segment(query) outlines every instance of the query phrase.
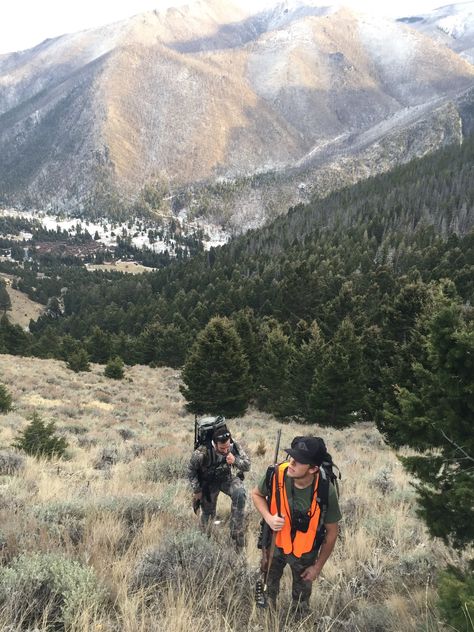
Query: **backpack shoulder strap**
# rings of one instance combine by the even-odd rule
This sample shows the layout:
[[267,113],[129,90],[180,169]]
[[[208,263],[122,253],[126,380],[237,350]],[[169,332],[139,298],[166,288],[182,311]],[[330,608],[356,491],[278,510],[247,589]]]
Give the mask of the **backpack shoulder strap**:
[[331,484],[328,473],[325,468],[321,466],[319,472],[319,477],[318,484],[316,492],[317,496],[316,500],[320,508],[320,515],[319,524],[321,528],[324,525],[328,507],[329,499],[329,485]]
[[273,479],[275,473],[274,469],[275,470],[274,466],[268,466],[265,476],[265,482],[266,494],[267,498],[270,498],[272,493],[272,489]]
[[197,450],[203,454],[203,466],[208,467],[212,464],[212,454],[213,452],[212,447],[206,444],[200,444],[197,449]]

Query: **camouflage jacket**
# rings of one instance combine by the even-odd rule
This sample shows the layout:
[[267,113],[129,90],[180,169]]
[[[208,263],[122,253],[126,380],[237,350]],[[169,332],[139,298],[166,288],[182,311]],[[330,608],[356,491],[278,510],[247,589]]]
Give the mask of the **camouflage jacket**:
[[234,441],[231,445],[231,452],[235,457],[235,463],[231,466],[226,463],[226,457],[217,453],[213,446],[199,446],[192,454],[188,467],[188,476],[193,492],[199,492],[205,484],[209,485],[218,484],[224,481],[232,479],[234,475],[233,468],[243,473],[250,470],[250,459],[243,449],[240,444]]

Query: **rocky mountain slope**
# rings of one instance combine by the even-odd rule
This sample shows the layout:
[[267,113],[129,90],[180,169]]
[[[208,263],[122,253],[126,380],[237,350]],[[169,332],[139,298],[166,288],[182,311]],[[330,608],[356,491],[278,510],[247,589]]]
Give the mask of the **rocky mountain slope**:
[[[455,52],[405,24],[354,13],[344,8],[321,8],[310,0],[285,2],[253,15],[232,2],[199,0],[186,7],[142,14],[123,22],[46,41],[29,51],[0,56],[0,195],[3,203],[98,214],[111,213],[137,202],[143,206],[167,206],[198,214],[209,214],[238,228],[255,225],[315,192],[322,194],[333,188],[390,167],[450,142],[459,142],[470,123],[471,88],[474,84],[474,67]],[[144,186],[157,195],[142,195]]]

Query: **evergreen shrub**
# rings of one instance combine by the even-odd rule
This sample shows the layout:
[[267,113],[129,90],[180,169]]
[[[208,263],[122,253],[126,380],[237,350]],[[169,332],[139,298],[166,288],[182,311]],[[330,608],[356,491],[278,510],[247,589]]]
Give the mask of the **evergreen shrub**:
[[119,357],[115,357],[110,359],[109,359],[104,370],[104,375],[109,378],[114,379],[123,379],[124,375],[124,365],[123,360]]
[[31,423],[17,436],[13,446],[37,458],[43,457],[50,459],[54,457],[59,458],[65,456],[66,449],[68,444],[65,438],[55,435],[55,426],[54,422],[45,423],[41,418],[39,414],[35,412],[33,414]]
[[75,372],[84,372],[90,370],[89,357],[85,349],[79,349],[70,353],[67,357],[66,364],[69,369]]
[[4,384],[0,384],[0,413],[6,413],[12,410],[12,398]]
[[440,598],[439,602],[439,606],[443,616],[450,628],[457,630],[459,632],[471,632],[474,628],[474,575],[473,571],[474,561],[471,561],[471,567],[467,572],[451,567],[441,574],[438,589]]

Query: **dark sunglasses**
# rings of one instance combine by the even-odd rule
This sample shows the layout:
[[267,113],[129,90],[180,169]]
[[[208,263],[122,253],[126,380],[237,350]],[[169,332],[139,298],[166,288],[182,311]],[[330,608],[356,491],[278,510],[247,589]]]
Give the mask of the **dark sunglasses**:
[[223,443],[230,439],[231,435],[230,433],[226,433],[221,435],[220,434],[217,438],[216,436],[216,442]]

